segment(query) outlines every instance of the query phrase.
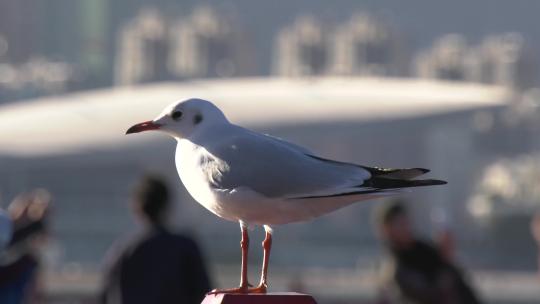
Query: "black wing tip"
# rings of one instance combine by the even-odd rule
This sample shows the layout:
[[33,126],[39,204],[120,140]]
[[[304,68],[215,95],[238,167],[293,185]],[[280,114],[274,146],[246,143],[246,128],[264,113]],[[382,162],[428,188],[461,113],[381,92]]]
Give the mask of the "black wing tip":
[[429,179],[425,180],[421,180],[424,182],[422,183],[426,185],[426,186],[437,185],[443,185],[448,184],[448,182],[443,180]]
[[350,192],[339,193],[326,195],[319,195],[299,197],[295,197],[290,199],[303,199],[326,198],[333,198],[337,197],[357,195],[379,193],[379,192],[383,193],[389,190],[396,190],[414,187],[432,186],[443,185],[447,184],[448,182],[443,180],[429,179],[424,179],[422,180],[401,180],[406,184],[400,185],[395,185],[385,188],[379,188],[367,190],[354,191]]
[[418,170],[422,172],[422,174],[425,174],[430,172],[431,171],[430,169],[422,168],[413,168],[414,170]]
[[392,179],[381,177],[376,177],[368,180],[359,186],[372,188],[377,189],[395,189],[417,187],[429,186],[442,185],[447,184],[447,182],[442,180],[432,179]]

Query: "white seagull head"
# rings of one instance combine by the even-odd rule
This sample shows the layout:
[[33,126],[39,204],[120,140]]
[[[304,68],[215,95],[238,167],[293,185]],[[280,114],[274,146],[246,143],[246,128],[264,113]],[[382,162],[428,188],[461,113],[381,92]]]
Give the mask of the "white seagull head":
[[134,125],[127,130],[125,134],[137,133],[145,131],[154,130],[162,131],[177,139],[188,138],[195,132],[210,125],[221,123],[228,123],[228,121],[223,113],[219,108],[209,101],[201,99],[192,98],[187,100],[176,102],[166,107],[157,118]]

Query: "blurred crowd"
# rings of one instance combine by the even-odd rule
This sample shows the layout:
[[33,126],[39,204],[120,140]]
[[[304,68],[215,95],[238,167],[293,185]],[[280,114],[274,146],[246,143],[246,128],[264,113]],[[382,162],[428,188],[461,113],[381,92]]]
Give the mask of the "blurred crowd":
[[[100,291],[94,303],[200,303],[213,286],[206,265],[204,255],[194,239],[174,231],[170,226],[172,202],[165,180],[155,176],[146,176],[135,186],[130,208],[141,226],[127,238],[121,238],[113,244],[104,258]],[[422,239],[415,234],[407,208],[407,201],[394,200],[380,204],[374,215],[379,239],[386,252],[379,272],[377,297],[372,303],[381,304],[408,303],[476,304],[481,302],[469,280],[466,271],[458,265],[454,255],[455,247],[451,234],[446,231],[433,241]],[[5,211],[0,209],[0,304],[46,303],[39,280],[41,267],[40,256],[50,234],[49,224],[52,216],[52,196],[46,189],[36,189],[16,197]],[[536,215],[531,222],[531,232],[540,247],[540,215]],[[289,285],[290,291],[305,291],[301,280],[294,278],[295,284]]]
[[[126,239],[122,238],[115,243],[104,258],[103,276],[100,294],[94,302],[99,303],[200,303],[210,288],[211,284],[202,255],[196,242],[189,237],[172,232],[168,225],[171,203],[169,191],[164,181],[156,177],[146,176],[135,188],[131,208],[141,227]],[[0,304],[39,303],[46,302],[40,285],[39,274],[41,267],[40,259],[49,234],[48,223],[51,219],[51,195],[46,190],[39,189],[18,195],[5,211],[0,211]]]
[[0,263],[0,303],[4,304],[19,303],[34,303],[40,301],[38,274],[40,253],[47,240],[48,228],[47,222],[50,211],[51,194],[43,189],[37,189],[30,192],[21,194],[14,199],[7,211],[2,213],[0,238],[1,242]]

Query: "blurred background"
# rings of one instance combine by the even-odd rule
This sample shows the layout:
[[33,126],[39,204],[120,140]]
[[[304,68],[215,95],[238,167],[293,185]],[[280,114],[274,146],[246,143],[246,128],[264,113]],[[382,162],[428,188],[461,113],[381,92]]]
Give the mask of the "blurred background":
[[[450,234],[455,244],[455,260],[468,271],[472,284],[486,303],[540,303],[540,277],[538,273],[538,246],[532,232],[534,215],[540,212],[540,51],[539,1],[531,0],[428,1],[364,0],[262,2],[242,0],[212,1],[0,0],[0,206],[6,208],[17,194],[36,188],[48,189],[52,197],[49,239],[43,249],[40,285],[43,303],[92,303],[100,284],[102,260],[113,241],[135,229],[136,224],[129,210],[133,184],[146,172],[156,172],[166,177],[175,192],[175,225],[200,243],[216,286],[236,286],[239,274],[239,225],[219,219],[194,202],[182,186],[174,166],[174,141],[158,133],[124,137],[129,125],[154,118],[165,105],[191,96],[213,100],[233,122],[301,144],[322,156],[371,166],[431,168],[431,177],[447,180],[448,186],[417,190],[406,195],[417,232],[427,239]],[[371,215],[378,201],[360,203],[310,222],[276,227],[270,272],[270,291],[299,290],[313,294],[320,303],[373,303],[377,290],[376,274],[384,254]],[[262,254],[258,245],[264,236],[260,229],[252,233],[251,277],[256,278]]]

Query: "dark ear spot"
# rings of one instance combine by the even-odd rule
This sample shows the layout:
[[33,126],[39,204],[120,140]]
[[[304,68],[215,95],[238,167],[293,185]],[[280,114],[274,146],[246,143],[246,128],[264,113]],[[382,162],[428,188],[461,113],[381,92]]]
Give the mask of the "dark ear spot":
[[203,118],[201,114],[197,114],[194,116],[194,120],[193,121],[195,125],[200,123],[203,119]]

